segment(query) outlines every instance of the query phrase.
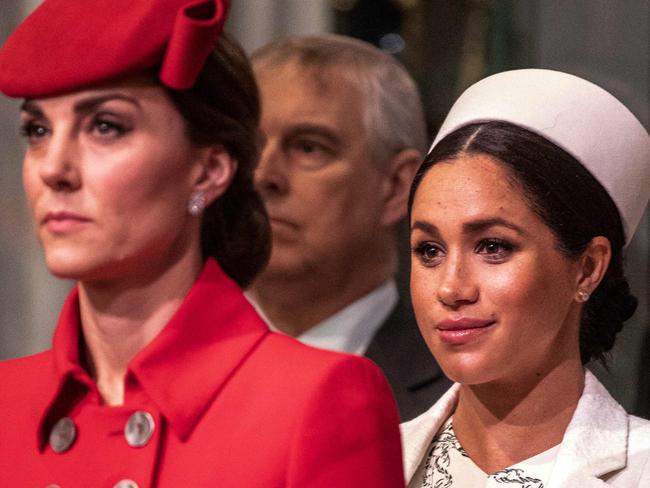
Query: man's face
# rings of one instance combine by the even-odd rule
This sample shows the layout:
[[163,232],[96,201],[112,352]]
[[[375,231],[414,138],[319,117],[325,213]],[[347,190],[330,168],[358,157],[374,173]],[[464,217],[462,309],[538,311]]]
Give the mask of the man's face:
[[367,135],[363,122],[362,96],[355,87],[331,70],[316,80],[312,70],[290,63],[257,71],[262,101],[262,130],[265,140],[260,163],[255,175],[257,186],[266,204],[272,226],[273,242],[272,256],[263,278],[294,279],[310,275],[315,278],[330,277],[335,281],[343,279],[351,273],[363,272],[364,264],[372,260],[373,245],[380,236],[385,197],[388,190],[386,171],[372,159]]

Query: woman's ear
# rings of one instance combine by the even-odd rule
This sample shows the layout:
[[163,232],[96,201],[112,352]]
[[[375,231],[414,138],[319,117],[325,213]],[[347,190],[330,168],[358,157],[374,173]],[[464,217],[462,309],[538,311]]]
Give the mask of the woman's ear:
[[203,199],[203,205],[207,207],[226,192],[233,179],[237,169],[237,162],[226,149],[224,146],[218,145],[200,148],[200,154],[198,158],[197,170],[194,177],[193,195],[200,195]]
[[412,148],[403,150],[393,157],[389,164],[385,183],[385,199],[382,223],[387,226],[392,226],[401,220],[406,216],[408,198],[411,184],[417,170],[422,160],[422,154],[417,150]]
[[576,300],[582,302],[587,301],[589,297],[601,282],[608,268],[611,257],[611,245],[609,240],[602,236],[597,236],[592,239],[583,252],[580,258],[580,272],[578,279],[576,293]]

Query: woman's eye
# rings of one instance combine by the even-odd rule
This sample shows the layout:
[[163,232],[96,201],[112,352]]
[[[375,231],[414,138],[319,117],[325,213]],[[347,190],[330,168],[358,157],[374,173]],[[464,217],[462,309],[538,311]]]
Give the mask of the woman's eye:
[[475,253],[484,255],[489,261],[497,262],[505,259],[510,256],[514,248],[512,244],[507,241],[500,239],[493,238],[489,239],[484,239],[479,242],[475,249]]
[[417,258],[425,265],[429,266],[434,265],[438,263],[442,257],[443,253],[442,249],[437,245],[428,242],[424,242],[419,244],[414,247],[412,251]]
[[101,118],[97,118],[92,121],[91,127],[91,131],[95,134],[103,138],[107,138],[119,137],[123,135],[129,131],[126,126],[121,123],[106,119]]
[[28,142],[33,142],[46,136],[49,131],[47,127],[41,124],[32,121],[22,124],[20,131],[22,136],[28,140]]

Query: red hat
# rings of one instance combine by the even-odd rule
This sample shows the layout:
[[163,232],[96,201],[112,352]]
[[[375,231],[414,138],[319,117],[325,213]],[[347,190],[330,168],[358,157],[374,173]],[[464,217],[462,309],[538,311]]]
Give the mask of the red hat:
[[192,86],[222,31],[229,4],[227,0],[45,0],[15,31],[0,50],[0,91],[11,97],[29,98],[50,96],[72,91],[96,83],[160,66],[159,79],[165,85],[174,89],[186,89]]

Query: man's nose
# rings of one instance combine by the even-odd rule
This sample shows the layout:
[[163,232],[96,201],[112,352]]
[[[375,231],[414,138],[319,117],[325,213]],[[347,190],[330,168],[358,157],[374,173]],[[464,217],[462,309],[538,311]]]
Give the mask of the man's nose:
[[255,186],[264,199],[283,195],[287,193],[289,189],[289,184],[287,172],[288,170],[287,162],[284,157],[280,148],[274,143],[267,143],[262,151],[259,163],[254,175]]

